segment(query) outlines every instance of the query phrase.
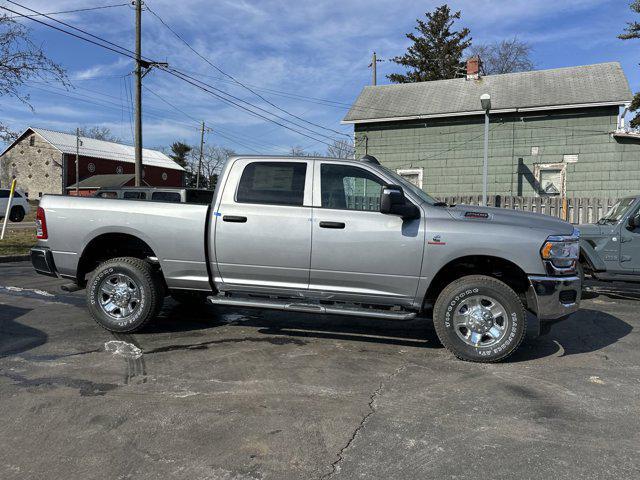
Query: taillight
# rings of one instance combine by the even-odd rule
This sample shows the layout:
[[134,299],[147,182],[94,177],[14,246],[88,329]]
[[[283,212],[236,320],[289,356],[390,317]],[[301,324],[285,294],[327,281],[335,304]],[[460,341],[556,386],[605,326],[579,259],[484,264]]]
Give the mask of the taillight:
[[41,239],[45,240],[48,239],[48,234],[47,230],[45,212],[43,208],[39,207],[38,206],[36,216],[36,221],[37,239]]

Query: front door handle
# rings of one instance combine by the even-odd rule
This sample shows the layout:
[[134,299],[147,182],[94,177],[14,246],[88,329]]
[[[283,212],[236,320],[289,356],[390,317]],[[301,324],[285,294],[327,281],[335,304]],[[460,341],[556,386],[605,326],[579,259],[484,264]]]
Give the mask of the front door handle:
[[223,217],[223,221],[227,222],[240,223],[246,223],[247,221],[247,217],[243,216],[225,215]]
[[345,223],[341,222],[322,221],[318,224],[321,228],[340,229],[344,229],[345,227]]

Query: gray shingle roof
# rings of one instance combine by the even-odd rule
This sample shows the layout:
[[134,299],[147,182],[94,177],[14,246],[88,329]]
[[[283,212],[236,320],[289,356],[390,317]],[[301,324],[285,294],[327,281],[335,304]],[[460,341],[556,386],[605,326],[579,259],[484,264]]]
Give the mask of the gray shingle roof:
[[617,105],[632,101],[632,94],[621,66],[618,62],[606,63],[574,67],[485,76],[476,81],[463,78],[417,83],[368,86],[363,89],[342,122],[355,123],[388,119],[415,118],[482,114],[479,97],[485,93],[491,94],[492,112],[552,108],[598,104]]

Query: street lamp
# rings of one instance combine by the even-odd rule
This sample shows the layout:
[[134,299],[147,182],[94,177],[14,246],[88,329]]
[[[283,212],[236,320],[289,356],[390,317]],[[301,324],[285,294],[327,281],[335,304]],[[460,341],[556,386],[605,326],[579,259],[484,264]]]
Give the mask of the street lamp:
[[491,108],[491,99],[490,95],[485,93],[480,98],[481,106],[485,113],[484,145],[483,172],[483,184],[482,205],[487,206],[487,188],[488,166],[488,150],[489,128],[489,112]]

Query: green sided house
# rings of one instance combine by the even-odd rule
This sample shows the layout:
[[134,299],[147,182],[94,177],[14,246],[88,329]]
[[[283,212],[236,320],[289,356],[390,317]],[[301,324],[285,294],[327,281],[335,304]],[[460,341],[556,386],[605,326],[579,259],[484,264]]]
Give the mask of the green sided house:
[[625,130],[624,115],[632,97],[628,82],[618,62],[565,68],[486,76],[479,75],[477,60],[468,62],[466,78],[407,84],[368,86],[364,88],[343,121],[354,125],[356,156],[370,154],[432,195],[438,197],[482,194],[484,115],[480,101],[481,94],[489,94],[491,98],[488,173],[488,195],[530,197],[619,197],[640,192],[640,134]]

